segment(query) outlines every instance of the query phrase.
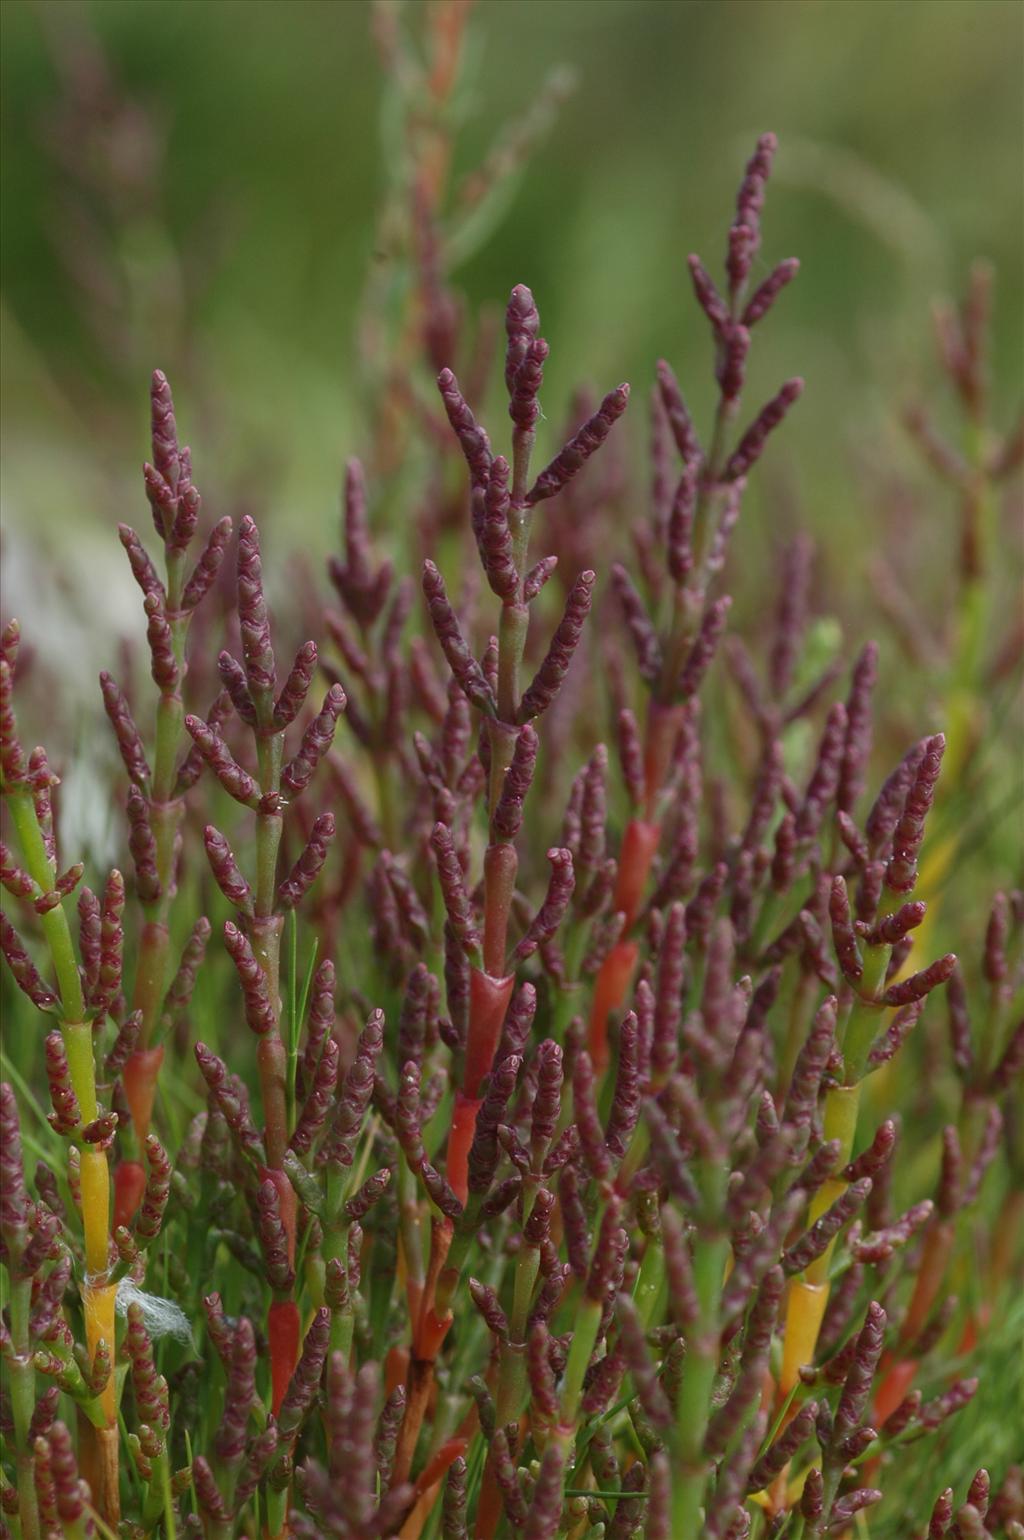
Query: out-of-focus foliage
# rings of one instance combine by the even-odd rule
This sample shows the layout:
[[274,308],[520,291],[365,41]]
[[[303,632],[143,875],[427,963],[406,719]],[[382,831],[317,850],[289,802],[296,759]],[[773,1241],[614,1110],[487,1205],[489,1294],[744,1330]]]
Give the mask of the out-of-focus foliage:
[[[807,401],[788,448],[806,504],[800,519],[849,541],[872,511],[855,464],[871,441],[873,470],[905,446],[889,442],[892,400],[922,366],[929,297],[953,284],[976,253],[992,258],[1000,272],[998,369],[1010,381],[1019,367],[1022,12],[1011,0],[801,0],[797,3],[667,3],[663,0],[488,0],[478,6],[459,157],[474,166],[507,119],[520,114],[556,65],[571,66],[578,85],[514,196],[512,210],[456,274],[474,304],[526,280],[538,295],[553,346],[552,393],[610,370],[640,383],[670,339],[678,359],[707,350],[699,319],[682,300],[683,258],[718,237],[718,190],[755,132],[771,125],[786,147],[770,222],[802,256],[802,278],[761,359],[766,381],[796,356],[808,380]],[[341,456],[359,441],[361,377],[354,337],[356,313],[374,257],[374,208],[387,175],[388,127],[366,4],[264,1],[9,0],[4,8],[3,349],[7,520],[54,543],[68,524],[107,527],[111,497],[126,500],[140,377],[157,364],[202,394],[205,463],[215,445],[222,483],[259,484],[260,500],[317,546],[325,545]],[[86,148],[98,182],[106,177],[71,108],[70,78],[90,70],[89,51],[100,49],[112,84],[110,129],[122,183],[117,227],[91,228],[102,200],[78,197]],[[97,239],[110,249],[121,292],[93,259]],[[92,323],[111,304],[104,343]],[[79,490],[69,506],[67,474]]]

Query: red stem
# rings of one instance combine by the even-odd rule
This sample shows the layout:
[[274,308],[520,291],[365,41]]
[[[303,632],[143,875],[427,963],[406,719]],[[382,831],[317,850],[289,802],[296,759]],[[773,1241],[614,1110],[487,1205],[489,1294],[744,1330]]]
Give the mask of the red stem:
[[152,1047],[136,1051],[125,1066],[122,1077],[123,1085],[131,1114],[133,1127],[140,1149],[144,1148],[146,1138],[150,1129],[159,1073],[164,1057],[163,1045]]
[[301,1327],[298,1307],[293,1299],[272,1301],[268,1313],[268,1328],[272,1389],[272,1412],[276,1416],[283,1401],[299,1358]]
[[112,1229],[122,1226],[129,1226],[142,1200],[146,1186],[146,1171],[142,1164],[136,1161],[122,1161],[115,1169],[113,1175],[114,1196],[113,1200]]
[[484,909],[484,969],[487,975],[499,977],[503,974],[507,947],[507,929],[518,864],[516,852],[512,844],[499,843],[488,846],[484,861],[485,900]]
[[463,1090],[468,1098],[479,1098],[482,1081],[491,1069],[515,982],[514,976],[498,977],[474,968],[470,975],[470,1008]]
[[600,1075],[606,1070],[610,1057],[607,1028],[608,1015],[620,1008],[627,994],[639,954],[638,942],[633,941],[619,941],[610,951],[599,972],[595,984],[589,1032],[589,1049],[595,1072]]
[[632,928],[640,907],[660,838],[661,829],[659,824],[633,818],[626,826],[621,847],[613,909],[625,915],[624,934]]
[[447,1177],[450,1185],[461,1203],[465,1204],[468,1193],[468,1157],[474,1134],[477,1116],[482,1102],[478,1099],[467,1097],[460,1089],[455,1094],[452,1122],[447,1151]]
[[[122,1072],[122,1081],[139,1152],[143,1152],[151,1124],[159,1073],[164,1057],[164,1047],[158,1046],[138,1050],[131,1055]],[[113,1175],[114,1187],[113,1226],[130,1225],[142,1200],[146,1182],[145,1166],[139,1161],[127,1160],[115,1167]]]
[[456,1436],[446,1441],[429,1461],[414,1483],[417,1498],[438,1482],[452,1464],[456,1458],[463,1454],[468,1444],[468,1439],[463,1436]]

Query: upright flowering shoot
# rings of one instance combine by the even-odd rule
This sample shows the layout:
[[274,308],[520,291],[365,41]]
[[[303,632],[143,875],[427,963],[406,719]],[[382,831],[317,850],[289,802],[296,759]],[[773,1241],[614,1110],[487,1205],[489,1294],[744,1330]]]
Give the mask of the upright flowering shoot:
[[319,763],[330,748],[346,697],[340,685],[331,686],[318,713],[309,720],[295,753],[287,760],[284,743],[288,728],[302,710],[316,670],[317,653],[312,641],[300,648],[280,693],[263,580],[259,534],[253,519],[243,518],[238,543],[238,610],[243,662],[223,651],[217,663],[233,708],[255,739],[257,774],[252,777],[235,759],[217,730],[197,716],[184,721],[201,755],[228,795],[256,814],[255,876],[252,885],[242,876],[226,838],[210,823],[203,833],[212,875],[241,922],[225,921],[223,942],[238,972],[247,1023],[257,1039],[256,1055],[263,1099],[265,1165],[260,1169],[259,1227],[275,1297],[268,1316],[274,1411],[279,1409],[299,1355],[299,1314],[293,1298],[296,1233],[296,1195],[283,1167],[290,1136],[287,1059],[281,1033],[281,941],[285,912],[299,901],[322,868],[334,830],[334,817],[327,812],[315,820],[302,853],[287,877],[278,877],[278,856],[286,806],[305,791]]
[[[180,1011],[188,1000],[183,987],[169,1000],[171,906],[175,895],[186,794],[198,778],[201,762],[196,755],[182,755],[183,689],[188,666],[187,639],[193,613],[215,584],[233,530],[229,517],[218,521],[190,570],[187,557],[198,529],[202,498],[193,482],[190,450],[179,442],[171,387],[160,370],[154,372],[150,391],[152,456],[142,473],[156,533],[163,546],[163,576],[159,574],[136,530],[121,523],[119,537],[143,596],[152,679],[158,691],[152,765],[124,691],[109,671],[100,675],[103,702],[129,779],[127,807],[137,900],[143,913],[137,961],[130,997],[132,1011],[138,1015],[137,1040],[122,1073],[132,1123],[122,1131],[130,1158],[122,1161],[115,1171],[115,1223],[131,1222],[145,1184],[144,1153],[164,1050],[159,1038],[170,1024],[165,1010]],[[182,961],[193,978],[205,944],[205,920],[193,934],[193,954]],[[218,723],[225,715],[226,696],[211,707],[211,720]]]
[[[671,366],[662,360],[653,397],[654,509],[640,537],[647,600],[622,564],[612,569],[613,586],[636,653],[639,673],[649,692],[642,752],[643,778],[626,776],[635,812],[624,829],[613,907],[623,915],[622,937],[607,955],[595,988],[590,1021],[590,1051],[601,1069],[608,1061],[607,1019],[624,1001],[640,953],[633,932],[672,802],[672,771],[679,744],[726,625],[730,598],[711,594],[722,569],[750,470],[804,386],[799,378],[785,382],[734,444],[734,424],[741,407],[753,327],[764,318],[800,266],[794,258],[778,264],[748,299],[750,278],[761,243],[761,210],[777,141],[769,134],[761,137],[740,188],[726,255],[726,292],[721,294],[698,256],[689,257],[694,294],[711,327],[718,398],[709,441],[701,443]],[[686,805],[685,797],[668,832],[683,860],[670,855],[670,863],[686,870],[693,833],[693,808]],[[671,444],[681,465],[670,470]]]
[[[574,578],[560,620],[534,678],[523,688],[523,665],[531,608],[550,569],[528,566],[533,508],[565,487],[602,443],[628,404],[629,388],[625,384],[606,395],[599,408],[532,483],[530,473],[548,344],[539,336],[540,316],[529,289],[517,284],[507,305],[505,378],[512,427],[511,461],[492,453],[489,437],[473,416],[450,369],[443,370],[437,381],[447,415],[469,470],[472,525],[487,582],[501,604],[496,633],[481,664],[463,634],[439,569],[428,560],[422,582],[432,625],[456,682],[484,720],[480,751],[486,767],[490,839],[485,853],[482,937],[470,921],[461,868],[443,824],[436,828],[434,838],[450,936],[469,960],[469,1005],[461,1087],[457,1092],[447,1159],[448,1178],[460,1202],[467,1196],[467,1159],[481,1102],[482,1080],[490,1069],[514,985],[514,974],[507,972],[509,924],[518,866],[515,845],[539,747],[533,723],[551,706],[568,671],[592,603],[595,574],[587,569]],[[571,859],[554,851],[553,890],[543,925],[549,937],[555,930],[572,890]]]

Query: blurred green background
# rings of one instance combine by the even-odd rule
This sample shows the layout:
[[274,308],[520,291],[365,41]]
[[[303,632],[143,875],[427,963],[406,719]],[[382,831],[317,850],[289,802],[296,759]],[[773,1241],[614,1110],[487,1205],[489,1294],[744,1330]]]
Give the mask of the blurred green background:
[[[812,526],[852,517],[851,448],[887,455],[893,404],[932,367],[926,328],[931,295],[957,285],[974,254],[990,256],[998,267],[999,366],[1005,395],[1017,396],[1021,324],[1022,124],[1020,81],[1024,11],[1015,0],[801,0],[797,3],[671,3],[667,0],[485,0],[476,7],[459,163],[476,164],[509,116],[522,112],[553,66],[571,65],[578,82],[491,237],[454,276],[474,304],[525,280],[535,288],[552,348],[547,410],[580,379],[649,381],[656,356],[670,356],[699,409],[709,400],[706,335],[682,269],[691,248],[718,267],[737,176],[755,134],[771,126],[782,142],[765,228],[764,262],[798,253],[803,274],[757,342],[752,393],[800,371],[810,388],[786,443]],[[341,457],[359,447],[361,378],[354,323],[373,255],[374,211],[387,176],[380,126],[382,83],[366,4],[263,0],[5,0],[3,7],[3,313],[4,489],[7,529],[49,544],[139,513],[137,466],[144,445],[146,374],[157,363],[173,375],[204,491],[245,474],[295,535],[319,547],[328,539]],[[101,50],[123,121],[110,144],[128,191],[114,212],[69,166],[68,140],[85,140],[69,98],[69,73],[91,48]],[[192,385],[202,384],[203,419],[190,410]]]

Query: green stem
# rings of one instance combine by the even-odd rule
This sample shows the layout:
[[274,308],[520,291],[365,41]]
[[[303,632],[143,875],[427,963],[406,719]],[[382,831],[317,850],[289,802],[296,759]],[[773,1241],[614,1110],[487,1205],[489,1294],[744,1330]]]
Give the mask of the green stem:
[[[289,1491],[269,1488],[266,1494],[267,1516],[267,1534],[273,1538],[284,1534],[287,1518]],[[230,1540],[231,1530],[229,1526],[225,1533],[225,1540]]]
[[648,1235],[644,1255],[634,1284],[633,1297],[644,1328],[650,1327],[665,1278],[664,1258],[656,1236]]
[[86,1022],[63,1022],[62,1026],[64,1043],[72,1085],[75,1091],[83,1121],[87,1124],[98,1116],[98,1106],[95,1083],[95,1072],[91,1023]]
[[170,1473],[169,1458],[166,1449],[153,1459],[151,1472],[143,1504],[142,1521],[145,1530],[151,1531],[166,1511],[166,1497],[165,1488],[169,1491]]
[[[884,946],[865,946],[862,977],[859,983],[859,993],[852,1005],[846,1022],[839,1033],[844,1062],[844,1083],[849,1087],[864,1077],[871,1048],[878,1034],[884,1010],[878,998],[883,988],[892,948]],[[898,906],[895,895],[886,893],[880,908],[881,917]]]
[[[558,990],[553,1003],[550,1036],[560,1044],[564,1043],[566,1032],[574,1015],[581,1014],[583,987],[580,974],[589,939],[589,926],[576,919],[570,917],[568,934],[563,946],[566,983]],[[559,1134],[571,1119],[567,1104],[559,1121]]]
[[[327,1265],[332,1259],[339,1262],[348,1274],[347,1222],[343,1223],[344,1203],[350,1184],[336,1167],[327,1171],[327,1209],[325,1214],[322,1250],[322,1263],[325,1274]],[[342,1352],[348,1359],[354,1331],[354,1307],[350,1292],[346,1309],[332,1311],[330,1334],[330,1350]],[[401,1170],[399,1176],[399,1190],[401,1193]]]
[[22,1540],[39,1540],[40,1528],[32,1451],[29,1444],[29,1430],[35,1406],[35,1375],[30,1344],[29,1321],[32,1279],[12,1276],[10,1294],[11,1342],[14,1356],[8,1360],[9,1391],[15,1436],[17,1484]]
[[[694,1283],[698,1306],[698,1322],[687,1344],[677,1406],[675,1440],[676,1469],[673,1482],[672,1507],[674,1540],[696,1540],[703,1533],[701,1517],[708,1471],[703,1451],[719,1354],[719,1305],[725,1268],[729,1257],[729,1239],[713,1231],[700,1235],[694,1258]],[[726,1170],[704,1161],[698,1175],[706,1213],[713,1219],[723,1211],[726,1192]]]
[[527,1383],[525,1354],[527,1321],[540,1261],[540,1251],[536,1247],[523,1245],[516,1260],[513,1284],[513,1302],[509,1320],[509,1339],[502,1343],[496,1403],[497,1424],[500,1428],[518,1417],[527,1396]]
[[560,1415],[560,1425],[565,1428],[575,1428],[584,1377],[594,1352],[603,1310],[598,1302],[584,1297],[574,1322],[574,1330],[563,1382]]

